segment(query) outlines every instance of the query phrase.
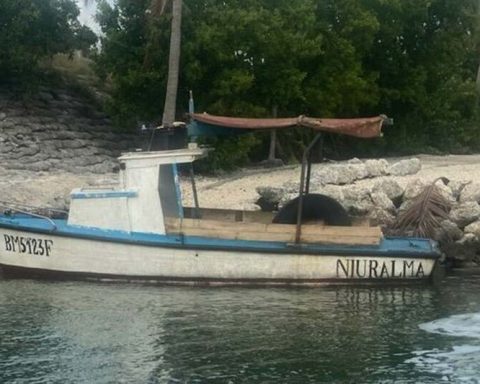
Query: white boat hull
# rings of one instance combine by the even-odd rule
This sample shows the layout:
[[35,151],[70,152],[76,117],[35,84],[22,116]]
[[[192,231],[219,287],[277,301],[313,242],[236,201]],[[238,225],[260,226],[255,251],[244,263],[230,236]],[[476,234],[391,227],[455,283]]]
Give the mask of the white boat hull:
[[190,246],[167,247],[55,235],[46,233],[37,233],[21,230],[0,228],[0,265],[5,275],[19,275],[35,277],[43,276],[57,278],[70,278],[159,282],[181,284],[204,284],[208,285],[225,284],[317,285],[332,283],[424,280],[431,276],[436,260],[433,256],[395,256],[355,254],[322,254],[302,253],[299,249],[286,250],[276,253],[275,251],[263,252],[248,250],[225,249],[219,250]]

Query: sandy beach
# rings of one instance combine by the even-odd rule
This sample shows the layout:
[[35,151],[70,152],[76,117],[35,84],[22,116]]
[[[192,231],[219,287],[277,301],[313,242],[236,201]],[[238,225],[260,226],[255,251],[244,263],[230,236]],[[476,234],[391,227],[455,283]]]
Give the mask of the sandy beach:
[[[118,176],[114,173],[100,174],[87,173],[79,174],[64,172],[38,172],[0,169],[0,201],[14,202],[37,206],[47,206],[67,209],[69,194],[73,188],[97,186],[106,184],[115,185]],[[294,185],[299,182],[300,172],[300,165],[289,165],[277,168],[247,168],[217,177],[209,177],[198,175],[196,181],[200,204],[204,207],[255,210],[260,209],[254,202],[259,198],[255,188],[262,186],[283,186],[286,182]],[[422,165],[421,171],[416,174],[405,176],[382,176],[386,178],[395,178],[399,184],[405,184],[414,179],[421,178],[428,181],[443,176],[452,180],[469,181],[480,180],[480,155],[456,155],[442,156],[418,155]],[[185,177],[182,181],[182,194],[184,205],[188,206],[193,205],[192,192],[189,178]],[[355,185],[369,187],[383,177],[377,177],[357,181]],[[390,164],[403,158],[388,158]],[[313,164],[314,171],[324,164]]]
[[[255,188],[263,186],[281,186],[285,183],[299,183],[301,165],[294,165],[271,169],[259,168],[242,169],[220,178],[199,176],[197,180],[197,187],[200,205],[205,207],[218,208],[244,209],[246,210],[259,209],[255,202],[259,198]],[[393,178],[403,186],[411,180],[420,178],[426,181],[432,181],[439,177],[445,177],[451,180],[468,181],[480,180],[480,155],[450,155],[446,156],[416,155],[421,162],[422,168],[417,174],[405,176],[386,176],[356,181],[355,185],[369,187],[383,178]],[[192,194],[188,180],[184,180],[183,187],[183,197],[186,205],[192,204]],[[391,164],[404,158],[386,158]],[[324,165],[315,163],[312,167],[312,172]]]

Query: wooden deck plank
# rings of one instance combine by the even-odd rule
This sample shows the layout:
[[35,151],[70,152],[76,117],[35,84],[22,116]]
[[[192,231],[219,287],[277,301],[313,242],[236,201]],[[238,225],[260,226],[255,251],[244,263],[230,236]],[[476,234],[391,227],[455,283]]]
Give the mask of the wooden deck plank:
[[[167,218],[166,223],[168,233],[182,233],[186,235],[212,237],[227,239],[252,240],[294,242],[296,230],[296,225],[280,224],[273,224],[251,223],[208,220]],[[308,243],[342,244],[351,245],[374,245],[379,244],[383,236],[380,227],[347,227],[316,225],[302,225],[301,242]]]

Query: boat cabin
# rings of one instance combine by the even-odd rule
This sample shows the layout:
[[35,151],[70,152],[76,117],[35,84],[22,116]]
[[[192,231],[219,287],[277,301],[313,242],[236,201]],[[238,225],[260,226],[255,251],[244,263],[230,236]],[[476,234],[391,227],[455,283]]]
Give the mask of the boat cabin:
[[85,226],[105,229],[162,234],[166,233],[165,221],[167,217],[174,218],[183,218],[183,211],[177,165],[192,162],[207,155],[208,150],[194,146],[184,149],[149,152],[135,152],[124,154],[120,158],[119,187],[82,188],[73,190],[70,196],[71,202],[68,221],[69,225]]

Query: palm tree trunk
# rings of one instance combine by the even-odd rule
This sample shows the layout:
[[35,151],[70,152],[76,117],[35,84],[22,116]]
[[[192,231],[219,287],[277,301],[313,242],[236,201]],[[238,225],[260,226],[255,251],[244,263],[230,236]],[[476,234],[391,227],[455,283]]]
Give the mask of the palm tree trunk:
[[[276,138],[276,133],[277,133],[276,129],[275,129],[270,132],[270,145],[269,150],[268,161],[272,161],[272,163],[275,159]],[[277,105],[274,105],[272,109],[272,114],[274,118],[277,118],[277,113],[278,109]]]
[[180,58],[181,40],[181,29],[182,7],[182,0],[173,0],[172,9],[172,21],[170,41],[169,61],[168,70],[167,88],[162,121],[163,127],[172,127],[175,119],[177,91],[178,83]]
[[[476,83],[475,81],[476,86],[476,90],[478,95],[480,95],[480,62],[477,68],[477,70]],[[480,14],[480,0],[478,0],[477,3],[477,18]]]
[[476,80],[476,89],[478,94],[480,95],[480,63],[478,66]]

